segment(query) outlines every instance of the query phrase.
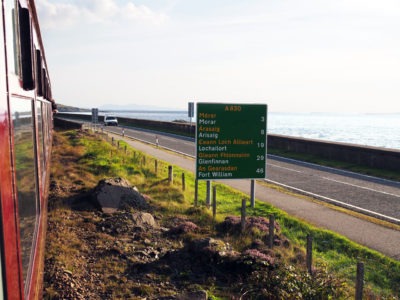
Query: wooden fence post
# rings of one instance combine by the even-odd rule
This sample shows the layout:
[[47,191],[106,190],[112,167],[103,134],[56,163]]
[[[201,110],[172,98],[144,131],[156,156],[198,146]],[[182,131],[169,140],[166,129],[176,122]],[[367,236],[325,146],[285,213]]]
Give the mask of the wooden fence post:
[[170,166],[168,168],[168,180],[169,184],[172,184],[173,182],[173,168],[174,167]]
[[241,216],[241,231],[244,232],[246,225],[246,199],[242,199]]
[[307,246],[306,259],[307,269],[309,274],[312,275],[312,244],[313,240],[311,235],[307,235]]
[[254,208],[255,206],[255,181],[253,178],[251,181],[250,201],[251,203],[251,208]]
[[216,199],[216,186],[213,187],[212,208],[213,216],[213,220],[215,223],[216,213],[216,206],[217,208]]
[[185,173],[182,172],[182,189],[184,192],[186,188],[185,177]]
[[195,182],[195,187],[194,202],[194,206],[197,207],[198,205],[198,180],[196,177]]
[[357,265],[357,270],[356,285],[355,300],[362,300],[363,296],[364,277],[364,265],[362,262],[358,262]]
[[273,247],[274,242],[275,226],[275,217],[274,215],[270,215],[269,218],[269,232],[268,245],[271,250]]
[[209,180],[207,180],[206,185],[206,204],[209,209],[211,205],[211,181]]

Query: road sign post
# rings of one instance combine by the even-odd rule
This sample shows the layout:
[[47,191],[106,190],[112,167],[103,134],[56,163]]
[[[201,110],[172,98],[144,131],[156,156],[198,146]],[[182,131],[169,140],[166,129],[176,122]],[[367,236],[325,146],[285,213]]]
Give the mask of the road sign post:
[[194,116],[194,102],[189,102],[188,105],[188,116],[190,119],[190,127],[192,124],[192,119]]
[[265,178],[266,174],[266,148],[267,126],[267,105],[263,104],[239,104],[207,103],[197,103],[196,125],[196,178],[200,180],[229,179],[246,179]]
[[97,124],[98,122],[98,108],[92,108],[92,123]]

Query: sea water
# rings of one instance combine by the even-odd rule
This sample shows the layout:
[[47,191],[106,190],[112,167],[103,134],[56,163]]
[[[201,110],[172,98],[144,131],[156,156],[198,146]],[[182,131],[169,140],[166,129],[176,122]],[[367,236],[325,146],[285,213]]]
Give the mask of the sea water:
[[[271,134],[276,134],[314,139],[326,141],[340,142],[361,145],[396,149],[400,150],[400,113],[396,114],[350,114],[328,113],[286,113],[268,112],[267,132]],[[111,112],[117,116],[129,118],[143,119],[163,121],[174,121],[178,120],[190,122],[196,121],[188,117],[187,111],[121,111],[117,112]]]

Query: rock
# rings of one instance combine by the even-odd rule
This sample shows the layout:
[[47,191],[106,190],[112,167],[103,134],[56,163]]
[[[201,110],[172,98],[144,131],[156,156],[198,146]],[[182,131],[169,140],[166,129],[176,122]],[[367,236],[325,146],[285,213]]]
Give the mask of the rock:
[[189,292],[187,292],[176,296],[176,299],[181,300],[207,300],[208,298],[207,292],[203,290],[199,291]]
[[131,217],[136,226],[143,228],[149,227],[153,228],[157,228],[158,226],[154,218],[150,213],[142,212],[135,212],[137,213],[133,213]]
[[104,179],[100,181],[94,190],[93,197],[96,206],[97,206],[105,213],[114,213],[118,210],[122,210],[129,207],[133,207],[141,209],[149,207],[144,197],[138,192],[136,188],[131,186],[129,182],[125,179],[121,178],[110,178],[108,179]]
[[208,237],[201,239],[192,241],[189,247],[190,251],[200,255],[204,254],[210,256],[214,256],[218,258],[227,257],[236,257],[240,254],[233,249],[229,243],[225,243],[224,241]]

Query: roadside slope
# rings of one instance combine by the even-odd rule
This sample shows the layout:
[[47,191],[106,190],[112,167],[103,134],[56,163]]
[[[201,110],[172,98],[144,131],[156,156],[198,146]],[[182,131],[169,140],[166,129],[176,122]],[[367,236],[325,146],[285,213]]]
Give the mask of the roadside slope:
[[[319,227],[334,231],[342,235],[355,242],[395,259],[400,260],[400,230],[386,227],[354,216],[320,204],[315,201],[311,201],[302,197],[277,191],[257,182],[256,187],[256,199],[267,202],[285,211],[289,214],[297,217]],[[126,138],[122,138],[129,144],[135,148],[148,154],[192,172],[195,172],[195,164],[193,159],[140,142]],[[245,193],[249,193],[250,189],[250,181],[242,180],[224,180],[223,182]],[[113,136],[116,138],[121,139],[121,136]]]

